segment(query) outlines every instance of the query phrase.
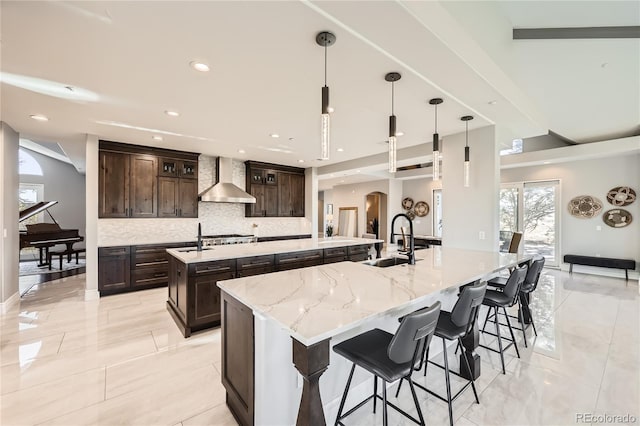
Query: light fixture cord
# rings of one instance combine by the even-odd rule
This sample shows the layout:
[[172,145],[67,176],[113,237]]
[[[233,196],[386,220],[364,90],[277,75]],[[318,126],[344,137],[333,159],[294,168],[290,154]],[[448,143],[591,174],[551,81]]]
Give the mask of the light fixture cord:
[[466,128],[465,135],[466,136],[465,139],[465,147],[468,147],[468,121],[465,121]]
[[438,133],[437,126],[437,104],[435,104],[435,132],[433,133]]
[[325,40],[324,45],[325,49],[324,68],[324,77],[325,77],[324,81],[324,85],[327,86],[327,40]]
[[392,89],[391,107],[391,115],[394,115],[394,81],[392,81],[392,85],[391,89]]

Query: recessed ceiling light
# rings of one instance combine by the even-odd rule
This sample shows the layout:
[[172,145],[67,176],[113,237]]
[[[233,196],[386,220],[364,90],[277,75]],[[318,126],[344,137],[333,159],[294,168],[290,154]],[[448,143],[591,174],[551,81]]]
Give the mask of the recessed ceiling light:
[[338,147],[337,152],[342,152],[345,150],[343,148],[339,148]]
[[275,133],[271,133],[269,136],[272,138],[278,138],[280,137],[279,134]]
[[401,131],[397,131],[396,134],[396,136],[403,136],[404,134],[405,133]]
[[47,121],[49,120],[48,117],[45,116],[41,114],[33,114],[35,115],[30,115],[30,119],[31,118],[38,121]]
[[489,105],[493,105],[497,104],[497,101],[496,100],[492,100],[488,102]]
[[306,161],[302,159],[300,159],[299,158],[298,163],[303,163]]
[[171,110],[166,110],[165,113],[166,115],[174,117],[178,117],[180,115],[179,112]]
[[163,139],[163,137],[158,135],[154,135],[153,137],[152,135],[152,139],[158,141],[162,141]]
[[361,171],[360,170],[356,170],[356,173],[360,173]]
[[200,72],[206,72],[210,71],[210,67],[205,63],[197,61],[191,61],[190,64],[191,67],[196,70]]
[[339,181],[342,183],[343,183],[346,181],[344,180]]
[[544,161],[543,164],[546,164],[544,165],[549,164],[550,164],[550,161]]
[[244,149],[240,149],[239,148],[238,153],[244,154],[246,151]]

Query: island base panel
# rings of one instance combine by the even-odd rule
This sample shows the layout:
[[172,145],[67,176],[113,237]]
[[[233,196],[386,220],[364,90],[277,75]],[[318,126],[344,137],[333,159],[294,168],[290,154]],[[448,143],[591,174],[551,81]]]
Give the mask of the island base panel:
[[221,329],[222,351],[222,366],[221,370],[222,383],[226,390],[226,404],[240,425],[249,426],[254,424],[254,320],[252,310],[223,291],[221,311],[222,318]]

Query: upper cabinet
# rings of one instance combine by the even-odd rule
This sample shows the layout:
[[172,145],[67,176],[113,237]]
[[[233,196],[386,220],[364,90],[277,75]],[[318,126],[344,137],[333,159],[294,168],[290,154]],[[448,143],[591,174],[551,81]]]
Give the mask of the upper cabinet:
[[104,141],[100,141],[99,166],[99,218],[106,218],[198,217],[197,188],[198,154],[149,148]]
[[256,204],[246,204],[245,217],[304,217],[305,193],[305,179],[304,170],[305,169],[251,161],[246,161],[246,183],[247,191],[256,198]]

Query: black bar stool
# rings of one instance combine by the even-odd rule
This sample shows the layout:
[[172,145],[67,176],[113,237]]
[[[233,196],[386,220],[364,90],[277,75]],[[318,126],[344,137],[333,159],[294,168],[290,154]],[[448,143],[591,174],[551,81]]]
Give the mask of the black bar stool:
[[[535,336],[537,336],[537,332],[532,314],[530,309],[529,302],[530,295],[537,287],[540,276],[545,263],[545,258],[541,256],[534,258],[529,267],[523,283],[521,287],[518,302],[518,316],[508,315],[512,318],[518,319],[522,326],[521,328],[513,327],[518,330],[522,331],[525,347],[528,347],[526,335],[526,322],[530,320]],[[497,277],[488,281],[488,285],[497,288],[504,288],[508,278]],[[488,321],[495,322],[496,320],[495,316],[490,314],[491,310],[488,310],[483,328],[483,332]],[[499,324],[505,326],[506,324]]]
[[[411,379],[411,375],[417,363],[422,364],[421,356],[424,352],[424,347],[429,344],[436,327],[441,304],[437,302],[431,306],[405,316],[394,335],[379,329],[371,330],[333,346],[333,350],[353,363],[341,401],[336,419],[335,425],[343,425],[342,419],[349,415],[373,398],[374,404],[373,410],[375,414],[377,399],[381,397],[377,393],[378,377],[382,379],[383,421],[384,426],[388,424],[387,405],[391,407],[417,424],[424,425],[425,423]],[[368,371],[374,375],[374,394],[342,414],[350,385],[356,365]],[[386,384],[394,382],[403,378],[409,379],[413,400],[419,415],[419,421],[395,405],[387,401]]]
[[[484,330],[484,326],[482,332],[495,336],[497,336],[499,350],[480,344],[479,346],[500,354],[503,374],[506,374],[504,359],[504,352],[512,345],[514,345],[518,359],[520,356],[515,337],[507,314],[506,309],[515,305],[523,282],[528,269],[526,265],[514,270],[509,277],[502,291],[492,290],[487,290],[482,304],[494,310],[496,319],[498,316],[498,309],[503,308],[511,338],[501,337],[499,321],[495,321],[496,330],[495,334]],[[502,341],[503,339],[510,342],[507,346],[503,348]]]
[[[452,398],[450,379],[450,372],[459,377],[464,378],[460,373],[450,370],[448,363],[446,340],[457,341],[457,346],[463,353],[467,371],[471,370],[461,339],[472,330],[478,317],[479,308],[483,301],[487,287],[487,283],[482,283],[478,280],[463,287],[458,299],[451,312],[441,311],[438,320],[435,332],[436,336],[442,338],[444,366],[429,360],[429,348],[426,346],[426,361],[424,367],[424,373],[426,377],[427,363],[433,364],[445,370],[445,378],[447,395],[446,399],[440,395],[418,383],[413,384],[448,404],[450,425],[453,425],[453,415],[452,404],[471,384],[477,404],[479,400],[473,379],[469,380]],[[396,398],[400,390],[401,382],[396,393]]]

